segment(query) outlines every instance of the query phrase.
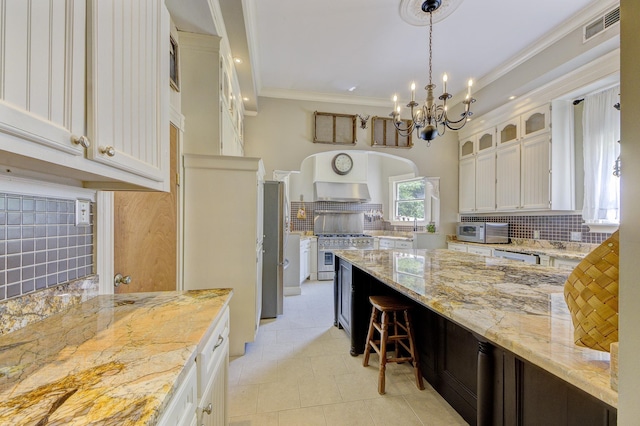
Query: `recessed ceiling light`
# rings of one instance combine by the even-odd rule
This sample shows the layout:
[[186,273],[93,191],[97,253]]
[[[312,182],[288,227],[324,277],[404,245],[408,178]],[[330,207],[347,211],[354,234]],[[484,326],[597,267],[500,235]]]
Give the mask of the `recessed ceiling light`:
[[353,86],[349,88],[348,91],[353,92],[356,88],[356,86]]
[[249,101],[249,98],[247,97],[243,97],[243,101]]
[[509,97],[509,100],[513,100],[517,97],[514,95],[513,95]]
[[240,64],[243,62],[241,58],[236,57],[233,59],[235,63]]

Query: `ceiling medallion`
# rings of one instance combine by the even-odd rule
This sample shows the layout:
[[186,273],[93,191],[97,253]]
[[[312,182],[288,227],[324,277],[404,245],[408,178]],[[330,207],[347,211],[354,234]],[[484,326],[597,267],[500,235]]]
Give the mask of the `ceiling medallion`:
[[[399,13],[402,19],[411,25],[420,26],[425,26],[429,25],[429,14],[425,12],[422,8],[424,0],[401,0]],[[456,10],[463,0],[440,0],[441,4],[437,9],[433,11],[433,23],[436,23],[444,19]]]

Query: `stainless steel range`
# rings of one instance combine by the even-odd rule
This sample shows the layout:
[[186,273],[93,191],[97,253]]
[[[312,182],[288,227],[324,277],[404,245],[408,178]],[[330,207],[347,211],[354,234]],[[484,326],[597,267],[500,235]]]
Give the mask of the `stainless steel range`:
[[334,276],[334,250],[374,249],[374,238],[363,233],[364,223],[364,217],[362,212],[337,211],[317,211],[314,220],[314,231],[318,238],[318,280],[333,280]]

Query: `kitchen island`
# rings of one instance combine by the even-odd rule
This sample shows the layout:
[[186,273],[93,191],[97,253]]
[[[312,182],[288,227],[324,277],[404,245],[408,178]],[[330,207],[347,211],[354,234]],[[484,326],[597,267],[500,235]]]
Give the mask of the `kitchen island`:
[[335,306],[336,325],[343,327],[352,338],[351,355],[362,354],[370,312],[369,294],[399,294],[415,302],[414,324],[423,375],[470,424],[579,424],[610,425],[616,423],[617,392],[610,388],[609,354],[574,346],[571,320],[563,295],[563,286],[569,272],[538,265],[527,265],[507,260],[445,250],[352,250],[337,252]]
[[[215,356],[225,353],[221,363],[228,362],[228,304],[233,292],[229,288],[197,291],[142,293],[99,296],[38,322],[0,337],[0,425],[45,424],[83,425],[92,424],[118,425],[122,424],[153,425],[159,422],[173,425],[182,423],[181,419],[196,422],[196,400],[207,395],[206,386],[200,379],[213,380],[212,351],[221,346]],[[226,377],[221,378],[222,391],[226,389]],[[225,376],[227,364],[220,364],[221,372]]]

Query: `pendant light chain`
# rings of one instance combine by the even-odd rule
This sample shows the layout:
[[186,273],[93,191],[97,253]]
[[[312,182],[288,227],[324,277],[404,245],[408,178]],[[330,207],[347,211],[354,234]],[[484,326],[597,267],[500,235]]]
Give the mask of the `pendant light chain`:
[[430,11],[429,16],[430,16],[429,35],[429,85],[433,84],[432,83],[432,37],[433,21],[432,23],[433,17],[433,15]]

